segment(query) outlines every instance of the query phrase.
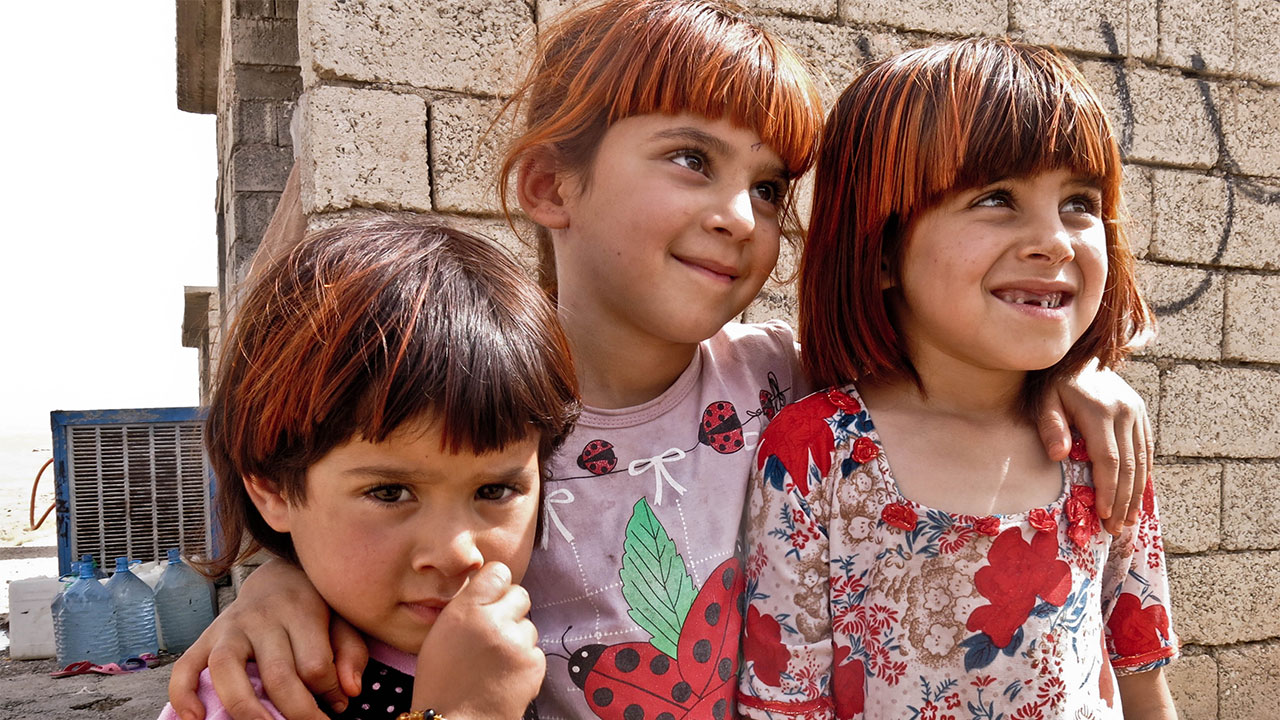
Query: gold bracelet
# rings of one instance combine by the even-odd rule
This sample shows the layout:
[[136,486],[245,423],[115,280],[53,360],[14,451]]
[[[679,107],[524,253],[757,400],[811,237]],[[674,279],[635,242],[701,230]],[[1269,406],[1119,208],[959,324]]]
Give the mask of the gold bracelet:
[[443,715],[436,713],[433,709],[428,709],[424,711],[413,711],[401,713],[395,720],[447,720]]

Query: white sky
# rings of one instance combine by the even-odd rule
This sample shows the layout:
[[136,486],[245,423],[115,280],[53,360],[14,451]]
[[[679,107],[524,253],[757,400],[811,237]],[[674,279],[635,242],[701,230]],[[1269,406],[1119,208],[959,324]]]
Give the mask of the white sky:
[[0,237],[0,482],[21,477],[28,484],[48,452],[33,457],[32,449],[50,447],[49,410],[193,405],[198,402],[197,351],[180,346],[184,285],[216,285],[215,187],[216,183],[215,117],[181,112],[176,107],[175,10],[172,0],[133,2],[70,1],[57,3],[6,3],[0,31],[0,64],[6,75],[0,119],[0,176],[5,204]]

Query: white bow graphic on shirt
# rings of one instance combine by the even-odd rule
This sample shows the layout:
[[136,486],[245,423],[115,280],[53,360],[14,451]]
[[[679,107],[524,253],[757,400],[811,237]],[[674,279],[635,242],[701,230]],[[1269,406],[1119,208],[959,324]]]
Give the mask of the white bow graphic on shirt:
[[558,517],[554,505],[572,503],[575,499],[571,491],[565,488],[560,488],[544,496],[544,513],[546,517],[543,526],[541,541],[541,549],[546,549],[548,545],[549,524],[554,524],[564,539],[571,543],[574,539],[573,534],[569,531]]
[[655,473],[655,505],[662,504],[663,485],[664,481],[680,494],[686,493],[686,488],[675,481],[669,472],[665,469],[665,464],[683,459],[686,455],[685,451],[673,447],[658,456],[632,461],[628,467],[628,471],[631,476],[639,476],[652,467]]

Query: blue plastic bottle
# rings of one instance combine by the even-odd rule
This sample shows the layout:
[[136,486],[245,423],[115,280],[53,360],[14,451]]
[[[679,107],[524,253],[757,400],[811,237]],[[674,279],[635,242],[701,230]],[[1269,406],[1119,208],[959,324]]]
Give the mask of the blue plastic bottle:
[[[55,597],[51,605],[51,615],[54,624],[55,640],[55,657],[60,658],[66,657],[68,641],[66,629],[58,619],[65,604],[64,599],[65,592],[75,581],[64,575],[59,577],[63,584],[63,588]],[[71,561],[71,578],[78,579],[80,563],[76,561]]]
[[156,625],[156,610],[154,593],[146,583],[130,571],[128,557],[118,557],[116,561],[115,572],[106,585],[112,596],[115,606],[117,629],[122,657],[140,656],[147,653],[154,654],[158,652]]
[[92,567],[94,576],[98,579],[106,579],[108,576],[104,570],[96,564],[96,561],[91,554],[81,554],[80,565],[88,564]]
[[64,666],[76,661],[87,660],[96,664],[116,662],[121,658],[111,594],[95,577],[93,564],[81,562],[79,579],[55,599],[52,607],[58,663]]
[[169,563],[156,586],[155,599],[161,637],[167,650],[176,654],[184,651],[194,643],[201,633],[212,621],[214,616],[211,584],[206,578],[182,562],[177,548],[168,550]]

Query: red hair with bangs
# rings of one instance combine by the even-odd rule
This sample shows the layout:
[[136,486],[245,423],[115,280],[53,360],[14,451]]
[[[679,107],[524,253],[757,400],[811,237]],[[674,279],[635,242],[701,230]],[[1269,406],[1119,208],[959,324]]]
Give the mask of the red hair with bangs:
[[914,220],[952,193],[984,185],[1002,177],[1022,177],[1065,167],[1101,187],[1108,267],[1102,303],[1092,324],[1064,357],[1051,368],[1030,373],[1021,398],[1024,411],[1032,412],[1047,386],[1079,371],[1093,358],[1110,367],[1126,356],[1133,341],[1149,332],[1155,322],[1137,290],[1133,260],[1122,223],[1121,160],[1113,129],[1098,98],[1074,65],[1052,50],[998,39],[969,39],[907,52],[869,66],[842,94],[828,119],[817,160],[812,214],[799,275],[800,334],[804,367],[819,387],[867,378],[920,380],[908,354],[906,341],[894,328],[883,287],[896,276]]
[[[504,110],[524,110],[525,128],[508,147],[500,172],[499,197],[507,217],[511,173],[538,148],[550,149],[559,166],[589,178],[589,168],[605,132],[617,121],[636,115],[692,113],[713,120],[726,118],[734,125],[753,129],[780,157],[790,178],[800,177],[811,166],[822,121],[820,96],[809,72],[795,52],[752,20],[741,7],[709,0],[609,0],[572,11],[543,32],[528,76]],[[539,277],[544,287],[555,291],[554,257],[547,231],[539,229]],[[793,204],[788,203],[783,211],[784,227],[797,227]]]

